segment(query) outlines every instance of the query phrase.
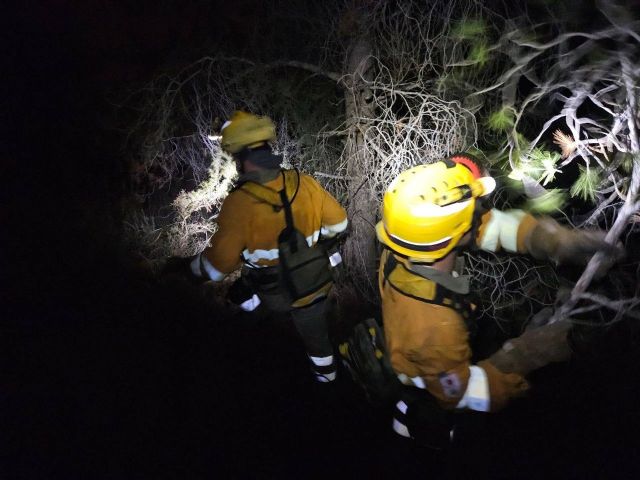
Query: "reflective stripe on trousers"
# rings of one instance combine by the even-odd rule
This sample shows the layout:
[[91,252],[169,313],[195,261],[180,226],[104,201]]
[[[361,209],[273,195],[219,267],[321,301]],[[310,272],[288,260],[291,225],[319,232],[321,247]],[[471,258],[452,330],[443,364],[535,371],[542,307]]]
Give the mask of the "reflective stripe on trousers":
[[333,382],[336,378],[336,366],[333,354],[328,356],[322,357],[309,356],[313,366],[313,370],[317,381],[322,383]]

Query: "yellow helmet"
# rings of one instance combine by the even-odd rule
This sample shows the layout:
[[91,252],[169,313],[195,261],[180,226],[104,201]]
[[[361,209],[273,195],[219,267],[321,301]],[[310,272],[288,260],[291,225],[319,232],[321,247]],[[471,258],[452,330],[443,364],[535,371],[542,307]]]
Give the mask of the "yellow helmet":
[[221,142],[222,148],[230,153],[234,154],[239,152],[245,148],[254,148],[276,139],[276,134],[275,125],[271,119],[265,116],[257,116],[253,114],[242,111],[235,111],[231,117],[222,127],[221,135],[222,137]]
[[[394,179],[385,192],[382,205],[382,221],[376,225],[376,231],[379,241],[398,253],[422,262],[432,262],[443,258],[457,245],[464,234],[471,229],[475,207],[475,198],[489,194],[495,187],[495,180],[490,177],[480,177],[479,171],[471,162],[467,156],[460,155],[432,164],[417,166],[403,172]],[[461,157],[466,161],[456,161]]]

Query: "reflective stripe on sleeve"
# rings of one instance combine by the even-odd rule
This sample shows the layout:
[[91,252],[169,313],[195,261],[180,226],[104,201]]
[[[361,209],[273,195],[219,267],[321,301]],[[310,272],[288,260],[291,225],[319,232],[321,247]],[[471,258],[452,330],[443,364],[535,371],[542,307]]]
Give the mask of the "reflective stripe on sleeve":
[[464,395],[456,407],[457,408],[467,408],[475,411],[488,412],[490,408],[490,395],[488,381],[486,373],[481,367],[473,365],[469,367],[470,373],[467,388]]
[[331,255],[329,256],[330,266],[335,267],[342,262],[342,258],[340,253],[337,251]]
[[[226,275],[215,268],[205,257],[200,254],[191,262],[191,269],[196,275],[200,277],[200,264],[210,279],[214,281],[220,281],[224,279]],[[197,268],[198,273],[195,273]]]
[[279,253],[277,248],[268,250],[258,249],[251,252],[245,249],[242,254],[245,260],[252,263],[256,263],[260,260],[274,260],[279,258]]
[[484,250],[494,252],[501,246],[508,252],[517,252],[517,236],[520,223],[527,213],[521,210],[511,210],[504,212],[492,208],[490,219],[484,230],[483,235],[479,243],[479,247]]
[[346,230],[348,223],[348,219],[344,218],[346,219],[341,222],[333,225],[325,225],[321,227],[321,234],[325,237],[330,238]]

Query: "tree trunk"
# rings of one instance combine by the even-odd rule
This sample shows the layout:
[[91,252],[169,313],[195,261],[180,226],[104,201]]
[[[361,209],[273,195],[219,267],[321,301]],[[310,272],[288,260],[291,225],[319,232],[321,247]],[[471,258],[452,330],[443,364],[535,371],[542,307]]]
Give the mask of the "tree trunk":
[[349,78],[345,92],[345,110],[348,133],[346,145],[347,173],[349,179],[347,210],[351,225],[351,232],[344,246],[344,252],[348,268],[356,278],[358,285],[362,285],[367,293],[374,289],[376,266],[376,244],[375,231],[376,213],[379,207],[368,183],[367,166],[371,167],[372,163],[367,154],[364,137],[369,120],[374,118],[374,110],[371,101],[371,95],[366,83],[372,80],[371,44],[363,35],[354,41],[348,54],[346,68]]

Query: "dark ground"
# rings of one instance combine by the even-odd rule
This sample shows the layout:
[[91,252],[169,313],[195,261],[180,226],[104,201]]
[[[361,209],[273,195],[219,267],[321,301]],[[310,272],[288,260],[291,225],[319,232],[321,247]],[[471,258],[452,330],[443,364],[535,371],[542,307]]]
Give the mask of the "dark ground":
[[[533,377],[534,393],[498,415],[473,417],[476,432],[465,436],[449,455],[435,454],[393,436],[386,413],[369,408],[345,374],[336,385],[315,385],[311,380],[300,344],[285,322],[247,317],[230,318],[203,298],[193,286],[177,279],[154,283],[130,272],[118,247],[116,204],[120,190],[120,169],[116,166],[118,136],[104,127],[106,78],[85,67],[93,61],[91,45],[76,43],[81,26],[59,18],[37,34],[32,29],[33,17],[23,17],[9,30],[16,42],[10,53],[8,104],[3,117],[8,149],[2,167],[3,278],[10,286],[2,289],[2,370],[0,374],[1,450],[0,479],[257,478],[414,478],[418,475],[433,478],[636,478],[640,471],[637,433],[640,426],[640,380],[637,342],[623,330],[598,355],[539,372]],[[47,8],[26,3],[40,20]],[[134,64],[137,57],[129,50],[121,53]]]

